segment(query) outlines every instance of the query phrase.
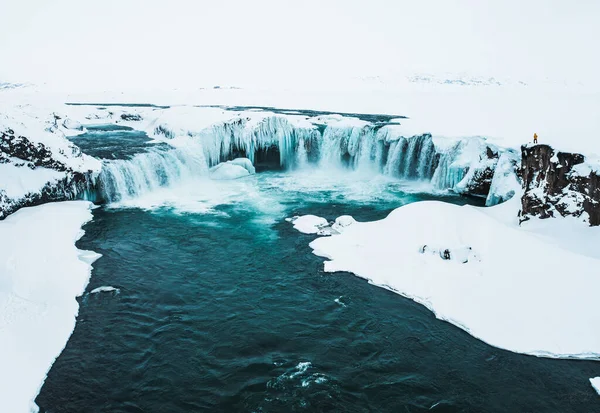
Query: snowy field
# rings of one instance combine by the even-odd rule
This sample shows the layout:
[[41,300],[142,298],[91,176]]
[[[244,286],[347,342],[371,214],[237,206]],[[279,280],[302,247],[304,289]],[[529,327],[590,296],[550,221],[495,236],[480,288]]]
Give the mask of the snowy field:
[[600,153],[600,143],[596,137],[600,127],[600,92],[577,88],[556,86],[547,88],[516,86],[468,86],[413,83],[394,85],[370,85],[359,82],[334,89],[292,88],[283,90],[267,89],[203,89],[186,92],[177,90],[165,91],[100,92],[73,94],[48,91],[37,88],[25,88],[0,92],[0,102],[5,95],[6,101],[30,103],[60,111],[64,102],[107,103],[142,103],[173,106],[184,105],[260,106],[287,109],[303,109],[344,113],[393,114],[410,118],[401,122],[405,137],[428,132],[435,136],[459,138],[474,136],[485,136],[501,146],[517,148],[531,140],[534,132],[539,135],[540,143],[550,144],[559,150],[577,152],[589,155]]
[[31,208],[23,208],[0,223],[0,367],[0,411],[14,413],[37,411],[37,407],[33,402],[51,365],[63,349],[75,326],[79,305],[75,298],[83,293],[91,273],[91,265],[99,256],[95,252],[79,250],[73,245],[83,234],[82,225],[91,219],[90,203],[82,201],[48,204]]

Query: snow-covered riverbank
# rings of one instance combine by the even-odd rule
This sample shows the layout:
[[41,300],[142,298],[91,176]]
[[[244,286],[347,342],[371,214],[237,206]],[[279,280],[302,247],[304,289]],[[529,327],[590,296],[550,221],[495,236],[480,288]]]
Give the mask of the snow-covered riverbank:
[[439,202],[420,202],[398,208],[382,221],[353,224],[343,229],[340,235],[318,238],[310,244],[315,254],[327,258],[325,272],[347,271],[423,304],[433,311],[437,317],[448,321],[491,345],[516,352],[546,357],[600,359],[600,314],[593,310],[600,290],[600,278],[597,270],[600,265],[600,251],[579,250],[578,246],[596,242],[600,237],[600,229],[587,227],[572,219],[571,232],[561,231],[559,226],[551,228],[560,221],[546,220],[543,228],[517,225],[516,216],[519,200],[517,198],[502,205],[486,209],[467,206],[461,207]]
[[63,349],[74,328],[79,305],[75,298],[83,293],[91,273],[91,264],[100,256],[96,253],[77,249],[74,244],[83,234],[82,225],[92,219],[91,204],[85,201],[53,203],[20,210],[0,223],[0,367],[0,389],[1,411],[9,413],[25,413],[38,410],[33,401],[39,391],[46,375],[55,359]]

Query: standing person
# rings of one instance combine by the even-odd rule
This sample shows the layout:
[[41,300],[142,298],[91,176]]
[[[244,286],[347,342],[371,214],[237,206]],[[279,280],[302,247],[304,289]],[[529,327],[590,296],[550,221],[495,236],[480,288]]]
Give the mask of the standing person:
[[536,144],[538,143],[538,137],[537,133],[534,133],[533,139],[533,143]]

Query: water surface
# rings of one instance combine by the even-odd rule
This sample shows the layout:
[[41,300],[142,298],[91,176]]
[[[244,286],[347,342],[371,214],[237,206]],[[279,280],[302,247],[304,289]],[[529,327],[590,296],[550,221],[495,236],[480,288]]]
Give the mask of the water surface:
[[390,210],[405,203],[434,198],[465,204],[466,198],[425,195],[413,186],[381,178],[369,179],[354,175],[264,173],[246,180],[217,184],[198,180],[94,211],[94,218],[77,246],[104,254],[96,261],[88,291],[100,286],[117,286],[119,293],[85,294],[80,300],[81,308],[74,334],[52,368],[36,401],[45,413],[104,412],[323,412],[600,412],[600,400],[587,380],[600,374],[598,362],[543,359],[511,353],[488,346],[454,326],[436,319],[426,307],[346,273],[324,274],[322,260],[311,253],[308,244],[314,237],[298,233],[283,218],[310,213],[331,219],[348,213],[360,221],[384,218]]

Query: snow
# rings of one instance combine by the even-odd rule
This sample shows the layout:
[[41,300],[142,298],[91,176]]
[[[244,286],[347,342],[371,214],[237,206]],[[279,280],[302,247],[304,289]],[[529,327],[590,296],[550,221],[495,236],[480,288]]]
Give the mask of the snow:
[[594,156],[586,156],[585,162],[574,166],[571,172],[572,175],[577,175],[585,177],[589,176],[593,171],[596,175],[600,175],[600,157]]
[[[39,192],[46,184],[55,182],[65,177],[65,173],[41,167],[31,169],[25,165],[20,166],[10,163],[5,164],[0,164],[0,191],[4,191],[9,198],[15,199],[19,199],[30,193]],[[24,162],[16,160],[20,163]]]
[[90,203],[82,201],[57,203],[22,209],[0,222],[0,367],[0,389],[1,411],[13,413],[27,413],[38,410],[33,402],[51,366],[64,347],[75,326],[75,320],[79,306],[75,298],[83,293],[91,273],[91,263],[100,256],[92,252],[77,249],[74,244],[83,234],[81,226],[92,218]]
[[75,171],[83,172],[100,170],[102,164],[97,159],[77,152],[79,151],[65,137],[83,133],[83,131],[68,129],[63,126],[63,121],[70,125],[78,121],[72,119],[64,119],[58,115],[60,119],[55,120],[54,114],[65,105],[54,101],[48,102],[47,97],[39,96],[32,101],[27,100],[27,104],[20,104],[19,100],[27,98],[22,96],[16,97],[16,102],[11,99],[1,99],[9,96],[0,96],[0,132],[11,128],[17,136],[24,136],[33,144],[42,143],[52,152],[52,158],[63,163]]
[[[547,238],[550,231],[541,236],[534,229],[520,228],[515,223],[520,199],[516,198],[499,206],[488,208],[464,207],[433,201],[413,203],[394,210],[386,219],[368,223],[354,223],[338,235],[316,239],[310,245],[316,255],[328,258],[324,266],[326,272],[349,271],[377,285],[394,291],[428,307],[439,318],[452,323],[491,345],[516,352],[548,357],[600,358],[600,331],[595,326],[600,325],[600,313],[589,310],[595,307],[600,281],[596,269],[600,264],[600,253],[585,254],[563,248]],[[566,237],[586,237],[583,226],[577,231],[555,235]],[[438,252],[448,249],[457,259],[444,260]],[[434,253],[424,253],[423,246],[428,246]]]
[[292,223],[295,229],[305,234],[314,234],[318,233],[321,229],[329,226],[329,222],[324,218],[313,215],[305,215],[286,219],[287,221]]
[[337,218],[336,218],[334,223],[332,226],[333,229],[340,233],[346,228],[356,223],[356,221],[353,217],[348,215],[344,215]]
[[592,386],[600,396],[600,377],[594,377],[596,378],[591,378],[589,379]]
[[214,180],[230,180],[245,177],[250,175],[249,171],[244,167],[238,164],[233,163],[228,161],[221,163],[210,169],[209,173],[209,177]]

